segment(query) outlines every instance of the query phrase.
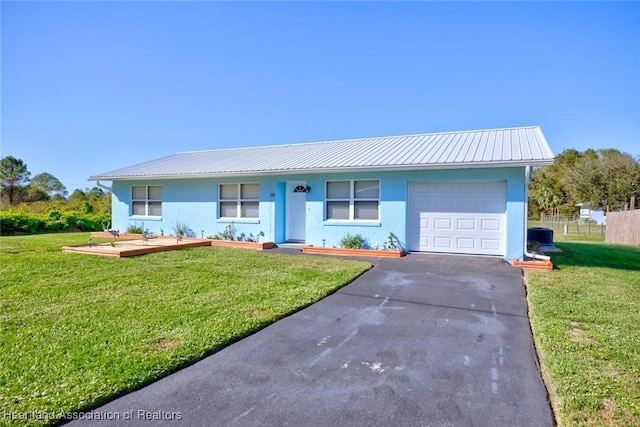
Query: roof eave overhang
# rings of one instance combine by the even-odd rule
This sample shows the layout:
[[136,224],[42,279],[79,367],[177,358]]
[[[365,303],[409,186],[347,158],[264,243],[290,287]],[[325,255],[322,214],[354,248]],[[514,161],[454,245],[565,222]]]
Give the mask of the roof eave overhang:
[[295,175],[325,173],[329,172],[334,173],[357,172],[408,171],[450,169],[464,169],[508,167],[543,166],[553,164],[554,159],[542,159],[538,160],[512,161],[485,163],[466,163],[418,165],[361,166],[333,167],[294,169],[280,169],[249,171],[230,171],[187,174],[159,174],[137,175],[98,175],[89,177],[88,181],[120,181],[143,180],[179,179],[217,178],[243,176]]

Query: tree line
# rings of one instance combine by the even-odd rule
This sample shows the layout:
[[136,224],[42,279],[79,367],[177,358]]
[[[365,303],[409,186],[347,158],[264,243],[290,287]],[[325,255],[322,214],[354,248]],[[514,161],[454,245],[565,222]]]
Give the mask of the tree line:
[[97,200],[106,197],[110,198],[110,194],[106,194],[101,188],[95,187],[83,190],[77,189],[69,196],[66,188],[59,179],[47,172],[43,172],[31,177],[31,173],[22,159],[18,159],[12,156],[6,156],[0,160],[0,195],[3,205],[18,205],[22,203],[30,203],[42,201],[67,201],[72,202],[76,201]]
[[0,199],[1,203],[0,218],[0,234],[32,233],[62,231],[94,231],[101,230],[111,222],[111,194],[97,187],[76,190],[70,195],[60,180],[46,172],[36,174],[33,178],[24,161],[10,155],[0,159]]
[[640,202],[640,158],[635,158],[616,149],[588,149],[582,152],[575,149],[567,149],[555,157],[554,164],[534,170],[529,188],[529,218],[539,218],[540,213],[558,214],[571,214],[577,211],[576,205],[582,203],[594,209],[612,210],[623,209],[635,195],[637,209]]

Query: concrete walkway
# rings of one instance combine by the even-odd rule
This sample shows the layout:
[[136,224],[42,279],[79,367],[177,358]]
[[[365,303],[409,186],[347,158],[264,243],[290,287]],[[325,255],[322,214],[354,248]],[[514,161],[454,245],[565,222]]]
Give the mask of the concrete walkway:
[[318,426],[553,426],[552,415],[537,366],[528,319],[521,271],[493,258],[415,254],[399,259],[376,261],[373,269],[329,297],[189,367],[138,391],[122,397],[94,411],[94,416],[110,419],[94,421],[79,421],[76,425]]

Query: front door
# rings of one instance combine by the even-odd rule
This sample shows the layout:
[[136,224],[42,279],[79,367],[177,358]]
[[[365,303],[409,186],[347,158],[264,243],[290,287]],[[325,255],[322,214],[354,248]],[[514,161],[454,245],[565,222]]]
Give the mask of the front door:
[[286,213],[286,240],[290,242],[305,242],[305,227],[306,205],[306,191],[307,193],[306,181],[287,182],[287,187],[286,202],[287,206]]

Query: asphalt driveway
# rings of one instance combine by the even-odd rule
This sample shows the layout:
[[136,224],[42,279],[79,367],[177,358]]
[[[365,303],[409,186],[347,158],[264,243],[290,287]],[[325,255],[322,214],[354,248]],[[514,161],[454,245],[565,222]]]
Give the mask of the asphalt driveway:
[[552,426],[553,421],[545,390],[537,366],[529,324],[521,271],[496,258],[428,255],[415,255],[400,259],[376,261],[373,269],[329,297],[189,367],[138,391],[118,399],[86,415],[103,420],[79,421],[78,425],[302,426]]

